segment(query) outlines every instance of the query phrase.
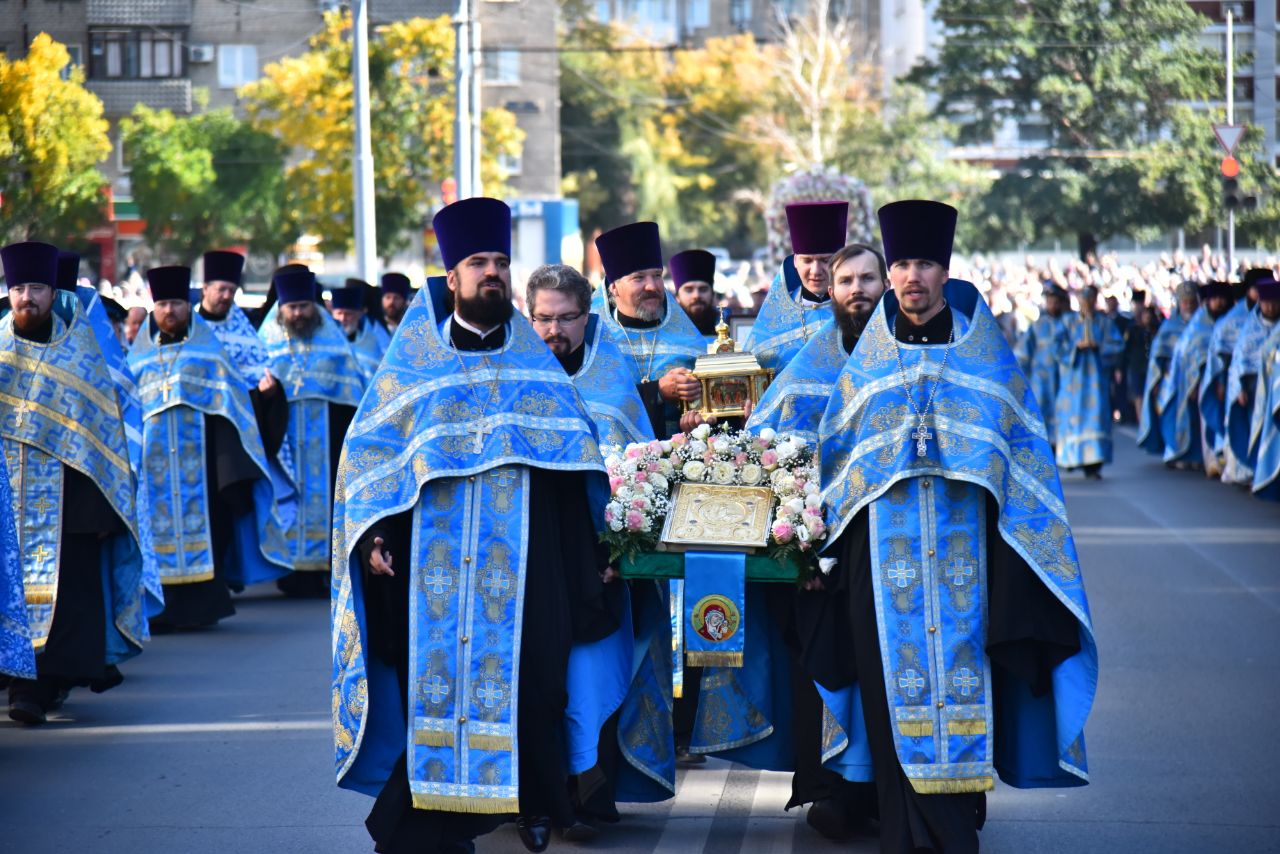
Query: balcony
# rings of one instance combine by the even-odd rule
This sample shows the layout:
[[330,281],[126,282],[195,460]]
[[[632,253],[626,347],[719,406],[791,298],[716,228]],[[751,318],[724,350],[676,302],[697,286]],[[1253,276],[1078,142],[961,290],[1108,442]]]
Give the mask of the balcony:
[[137,103],[144,104],[153,109],[167,109],[179,114],[190,114],[192,110],[192,86],[189,78],[170,79],[89,79],[85,85],[103,101],[106,117],[113,118],[128,115]]
[[86,7],[87,23],[91,26],[188,26],[192,23],[194,0],[87,0]]

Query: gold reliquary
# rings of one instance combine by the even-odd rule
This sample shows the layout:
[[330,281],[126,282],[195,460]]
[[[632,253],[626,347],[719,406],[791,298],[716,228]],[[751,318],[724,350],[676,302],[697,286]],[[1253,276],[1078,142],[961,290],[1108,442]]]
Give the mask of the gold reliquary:
[[722,311],[721,321],[716,325],[717,339],[709,345],[707,354],[696,358],[693,375],[701,384],[701,400],[684,403],[684,412],[698,410],[703,417],[720,419],[745,416],[747,402],[757,405],[773,377],[773,372],[762,367],[752,353],[739,351],[735,342],[729,336],[729,326]]

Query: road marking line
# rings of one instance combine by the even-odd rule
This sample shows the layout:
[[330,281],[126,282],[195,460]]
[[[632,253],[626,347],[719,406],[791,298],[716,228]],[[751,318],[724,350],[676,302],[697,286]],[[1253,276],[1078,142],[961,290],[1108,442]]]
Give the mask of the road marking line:
[[221,722],[123,725],[103,726],[59,726],[55,718],[43,732],[56,732],[59,736],[70,735],[109,736],[254,732],[327,731],[332,729],[332,723],[327,720],[320,720],[285,722]]

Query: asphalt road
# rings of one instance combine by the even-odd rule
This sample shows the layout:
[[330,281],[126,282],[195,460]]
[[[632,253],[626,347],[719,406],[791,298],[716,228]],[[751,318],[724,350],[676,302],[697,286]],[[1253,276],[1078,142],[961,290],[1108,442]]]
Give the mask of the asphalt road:
[[[1275,737],[1280,692],[1280,509],[1193,474],[1172,472],[1132,449],[1132,435],[1117,434],[1118,460],[1099,484],[1068,475],[1065,486],[1095,620],[1103,673],[1087,735],[1093,785],[1069,791],[997,789],[991,796],[982,846],[987,852],[1280,852],[1280,742]],[[327,602],[287,601],[265,589],[237,598],[238,615],[212,631],[157,638],[143,655],[126,666],[126,683],[103,696],[78,692],[49,725],[34,729],[0,721],[0,851],[144,854],[148,852],[359,852],[372,850],[362,824],[371,801],[334,786],[329,724],[329,635]],[[788,777],[715,762],[681,775],[678,798],[664,804],[625,809],[625,820],[588,848],[621,852],[874,852],[871,838],[837,847],[808,829],[799,810],[784,814]],[[479,842],[481,852],[523,851],[509,827]]]

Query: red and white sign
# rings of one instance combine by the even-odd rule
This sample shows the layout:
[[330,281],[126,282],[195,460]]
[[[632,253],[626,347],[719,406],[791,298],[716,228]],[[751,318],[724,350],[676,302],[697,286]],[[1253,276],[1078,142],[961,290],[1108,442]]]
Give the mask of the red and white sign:
[[1246,129],[1245,125],[1234,125],[1223,124],[1219,125],[1213,125],[1213,129],[1215,136],[1224,150],[1228,155],[1232,155]]

